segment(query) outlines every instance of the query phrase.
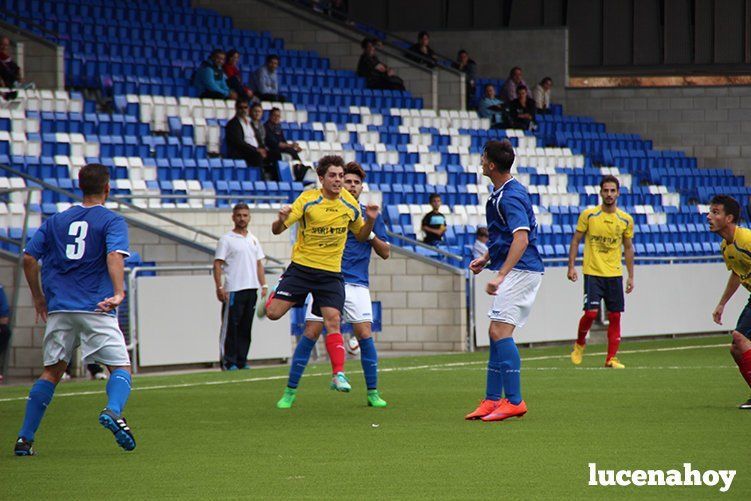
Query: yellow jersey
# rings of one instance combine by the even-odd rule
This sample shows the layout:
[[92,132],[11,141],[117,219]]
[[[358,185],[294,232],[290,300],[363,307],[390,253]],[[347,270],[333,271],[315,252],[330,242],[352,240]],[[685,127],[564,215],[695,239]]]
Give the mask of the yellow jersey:
[[723,239],[720,246],[721,252],[727,268],[740,278],[741,282],[746,289],[751,291],[751,230],[737,226],[733,237],[733,241],[730,245]]
[[604,277],[615,277],[623,275],[622,264],[622,246],[624,238],[633,238],[634,232],[634,225],[633,218],[625,212],[618,209],[613,213],[605,213],[600,206],[585,209],[580,215],[576,228],[577,232],[585,233],[585,239],[583,265],[583,274]]
[[357,234],[365,224],[357,201],[346,189],[342,188],[340,196],[333,200],[325,198],[320,189],[305,191],[292,204],[290,213],[284,224],[288,228],[298,222],[297,238],[292,251],[292,262],[312,268],[333,272],[341,272],[341,263],[349,229]]

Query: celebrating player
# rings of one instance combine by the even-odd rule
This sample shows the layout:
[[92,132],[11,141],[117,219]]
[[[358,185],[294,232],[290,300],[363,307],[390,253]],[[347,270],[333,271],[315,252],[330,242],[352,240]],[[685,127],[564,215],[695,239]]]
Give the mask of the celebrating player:
[[[517,347],[512,336],[516,327],[521,327],[526,323],[541,283],[544,267],[536,245],[537,225],[529,195],[525,187],[509,173],[515,157],[511,142],[505,141],[490,141],[486,144],[482,158],[483,174],[491,179],[494,189],[486,204],[486,215],[489,237],[487,253],[470,263],[470,270],[476,274],[480,273],[488,263],[491,270],[497,271],[496,275],[486,286],[487,294],[496,295],[488,315],[491,321],[489,329],[490,345],[485,398],[473,412],[467,415],[464,419],[481,419],[485,421],[500,421],[515,416],[522,417],[528,410],[521,394],[520,383],[521,361]],[[500,399],[504,392],[506,398]]]
[[[390,245],[387,240],[385,224],[379,215],[375,220],[373,232],[369,236],[367,242],[359,242],[352,234],[348,234],[342,261],[342,272],[345,284],[344,320],[352,324],[354,333],[359,343],[361,356],[361,362],[366,382],[368,407],[384,407],[388,404],[381,398],[377,389],[377,372],[378,358],[371,331],[373,314],[369,286],[369,266],[372,248],[383,259],[388,259],[390,255]],[[358,202],[363,189],[363,181],[366,175],[361,166],[353,161],[344,166],[344,187]],[[343,367],[333,362],[337,359],[337,350],[326,337],[326,346],[332,365],[333,376],[331,384],[332,389],[348,392],[352,388],[343,372]],[[323,319],[311,313],[312,305],[309,301],[306,313],[306,326],[303,336],[315,342],[323,330]],[[359,205],[362,212],[366,210],[365,206]]]
[[[118,326],[115,310],[124,298],[124,258],[128,256],[128,231],[124,218],[103,207],[110,190],[108,167],[97,164],[88,164],[79,171],[79,184],[83,194],[83,203],[50,217],[34,235],[26,248],[23,260],[24,272],[31,291],[37,318],[47,323],[43,343],[44,370],[30,390],[24,420],[14,449],[17,456],[34,456],[33,443],[37,429],[78,344],[82,347],[84,363],[97,362],[105,364],[111,373],[106,388],[108,403],[99,416],[99,422],[113,433],[118,444],[125,450],[133,450],[136,445],[132,432],[121,415],[131,390],[130,362],[123,335]],[[42,261],[40,286],[38,264]]]
[[[276,236],[298,222],[297,239],[292,252],[292,260],[266,305],[266,314],[270,320],[278,320],[293,306],[303,304],[309,292],[313,296],[312,313],[323,318],[324,325],[328,333],[326,340],[336,373],[342,372],[346,353],[340,331],[341,314],[345,303],[345,291],[341,268],[343,254],[348,230],[353,232],[359,242],[367,242],[379,213],[378,205],[368,204],[365,210],[367,221],[363,219],[357,200],[342,186],[344,178],[344,162],[341,157],[332,155],[321,158],[318,164],[317,171],[322,188],[303,192],[292,205],[280,209],[278,218],[272,225],[272,231]],[[277,404],[278,408],[290,408],[295,400],[298,385],[316,341],[303,335],[294,352],[287,386],[283,395]]]
[[600,184],[601,205],[584,210],[579,217],[576,229],[570,244],[567,276],[573,283],[578,280],[575,264],[580,241],[586,235],[583,263],[584,283],[584,313],[579,323],[577,340],[571,353],[571,360],[576,365],[581,364],[585,349],[586,337],[597,315],[600,304],[604,298],[608,313],[608,349],[605,363],[606,367],[622,369],[626,367],[615,357],[620,343],[620,326],[621,314],[624,310],[623,275],[621,260],[623,247],[628,275],[625,292],[630,294],[634,286],[634,251],[632,241],[634,233],[633,217],[616,207],[619,194],[619,182],[616,177],[609,175],[603,177]]
[[[722,195],[717,195],[710,201],[710,211],[707,218],[710,231],[715,233],[722,237],[721,252],[727,267],[731,272],[724,292],[718,304],[713,313],[713,318],[716,323],[721,325],[722,317],[725,306],[742,283],[747,290],[751,291],[751,230],[739,227],[740,207],[737,201],[730,196]],[[743,310],[732,333],[732,343],[730,351],[746,383],[751,387],[751,298]],[[751,398],[739,406],[740,409],[751,409]]]

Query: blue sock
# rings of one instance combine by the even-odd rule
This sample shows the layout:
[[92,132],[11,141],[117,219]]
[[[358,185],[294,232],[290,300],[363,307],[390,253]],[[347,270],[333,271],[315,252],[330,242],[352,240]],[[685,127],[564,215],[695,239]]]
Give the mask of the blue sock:
[[312,350],[316,343],[305,336],[301,336],[299,343],[297,345],[292,358],[288,382],[287,386],[290,388],[297,388],[300,380],[309,360]]
[[505,397],[514,405],[519,404],[522,400],[520,384],[520,376],[521,362],[518,350],[513,338],[505,338],[500,340],[496,343],[495,348],[501,361],[503,383],[503,387],[505,391]]
[[368,391],[377,389],[378,369],[378,355],[372,338],[358,340],[359,342],[361,353],[361,362]]
[[502,368],[501,361],[497,347],[499,341],[494,341],[490,340],[489,359],[487,367],[486,392],[485,400],[492,400],[497,401],[501,399],[503,388]]
[[121,369],[116,369],[111,374],[106,386],[106,391],[108,398],[107,408],[119,416],[121,415],[131,391],[131,376],[128,371]]
[[55,389],[55,385],[48,381],[40,379],[34,383],[29,393],[23,424],[18,436],[32,442],[46,410],[53,397]]

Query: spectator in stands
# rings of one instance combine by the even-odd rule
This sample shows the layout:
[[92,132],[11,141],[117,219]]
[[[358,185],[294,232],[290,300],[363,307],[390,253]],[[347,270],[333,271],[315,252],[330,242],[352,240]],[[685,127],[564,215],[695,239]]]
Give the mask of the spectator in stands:
[[446,217],[439,211],[442,201],[440,195],[436,193],[430,194],[429,202],[433,209],[424,216],[421,224],[422,230],[425,234],[424,243],[431,245],[437,245],[442,242],[444,233],[446,232]]
[[417,42],[411,46],[405,55],[406,57],[419,63],[425,64],[430,68],[436,67],[437,59],[434,52],[430,46],[430,38],[429,33],[425,31],[420,31],[417,36]]
[[370,89],[395,90],[405,91],[405,87],[402,79],[398,77],[392,69],[380,62],[376,54],[375,42],[371,39],[367,38],[362,40],[361,45],[363,52],[358,62],[357,71],[358,76],[366,79],[366,86]]
[[[8,348],[10,340],[11,332],[9,322],[10,310],[8,301],[3,286],[0,284],[0,364],[5,358],[5,352]],[[0,383],[3,383],[3,376],[0,371]]]
[[[217,298],[222,304],[222,322],[220,346],[220,361],[224,370],[248,369],[247,360],[251,342],[251,331],[259,289],[262,299],[266,297],[268,290],[262,261],[265,256],[259,241],[249,230],[250,214],[248,204],[238,203],[232,209],[233,230],[222,236],[217,245],[213,267]],[[223,274],[226,278],[223,284]]]
[[281,126],[281,110],[275,107],[271,109],[268,120],[264,123],[265,133],[265,144],[268,150],[268,161],[277,167],[274,171],[278,172],[278,163],[281,159],[283,153],[288,154],[300,165],[300,158],[298,153],[303,149],[295,142],[287,142]]
[[329,0],[328,4],[325,9],[329,16],[340,21],[347,21],[349,8],[348,4],[348,0]]
[[483,226],[479,226],[476,231],[476,239],[473,246],[472,251],[473,259],[477,259],[484,256],[488,249],[487,244],[489,237],[488,229]]
[[503,114],[504,110],[502,101],[496,97],[495,88],[492,84],[487,84],[484,89],[484,96],[478,104],[478,117],[490,119],[491,128],[500,128],[504,126]]
[[530,130],[534,129],[535,125],[534,118],[535,120],[536,106],[534,100],[528,97],[528,90],[526,86],[520,85],[517,89],[518,98],[512,101],[509,105],[509,110],[511,118],[511,128]]
[[517,89],[519,85],[527,86],[522,77],[522,69],[519,67],[513,67],[510,71],[508,76],[501,90],[500,97],[504,102],[509,103],[517,98]]
[[230,158],[245,160],[248,166],[262,168],[268,153],[265,148],[259,146],[256,134],[249,117],[249,103],[243,99],[236,102],[236,114],[234,118],[228,121],[225,130],[227,156]]
[[553,82],[550,77],[544,77],[534,89],[532,96],[536,106],[536,112],[539,114],[546,114],[550,113],[550,95]]
[[465,73],[466,97],[466,104],[468,109],[472,99],[474,96],[476,88],[476,78],[477,66],[475,61],[470,58],[468,52],[462,48],[457,55],[457,60],[451,65],[456,69]]
[[226,57],[225,52],[219,49],[215,49],[210,55],[208,59],[201,64],[195,74],[193,82],[201,98],[220,99],[237,99],[238,95],[234,91],[229,88],[222,68],[225,62]]
[[226,62],[223,67],[223,70],[226,76],[228,87],[236,93],[239,99],[254,100],[255,96],[252,90],[242,82],[242,75],[238,65],[240,54],[236,49],[232,49],[226,53]]
[[279,93],[278,74],[277,72],[280,62],[278,55],[271,54],[266,57],[265,65],[258,68],[254,75],[256,90],[259,98],[264,101],[286,102],[286,98]]
[[11,49],[11,42],[9,38],[3,35],[0,39],[0,87],[6,87],[11,89],[15,88],[16,82],[22,82],[22,78],[19,66],[12,60]]

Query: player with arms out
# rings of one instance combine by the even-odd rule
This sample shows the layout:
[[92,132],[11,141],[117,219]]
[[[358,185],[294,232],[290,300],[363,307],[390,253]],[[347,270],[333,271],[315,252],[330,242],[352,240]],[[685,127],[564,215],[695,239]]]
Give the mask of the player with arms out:
[[[343,187],[345,163],[341,157],[332,155],[321,158],[316,169],[322,188],[303,192],[291,206],[285,206],[280,209],[278,218],[272,225],[272,231],[276,236],[298,222],[297,237],[292,253],[291,263],[283,274],[275,290],[266,304],[266,314],[269,319],[276,320],[280,318],[295,305],[303,305],[309,292],[313,296],[312,313],[322,318],[328,334],[326,338],[327,349],[332,356],[332,363],[335,373],[343,372],[346,353],[340,329],[341,317],[345,302],[345,288],[341,271],[342,259],[348,231],[353,232],[359,242],[367,242],[379,213],[379,206],[370,203],[365,209],[366,221],[362,215],[357,200]],[[286,409],[291,407],[296,397],[297,387],[309,360],[315,341],[303,335],[293,354],[287,386],[276,407]]]
[[[122,414],[131,390],[131,366],[124,339],[116,318],[116,309],[124,299],[124,259],[129,255],[128,229],[123,217],[103,207],[110,190],[108,168],[99,164],[88,164],[79,171],[79,186],[83,193],[83,202],[47,219],[33,237],[24,251],[23,264],[25,276],[30,288],[38,320],[46,322],[43,344],[44,370],[30,390],[24,420],[14,449],[17,456],[34,456],[33,442],[36,432],[58,384],[77,346],[81,346],[84,363],[98,362],[106,365],[111,373],[106,388],[108,403],[99,416],[99,423],[113,433],[118,444],[125,450],[133,450],[136,445],[133,435]],[[38,261],[42,261],[40,286]]]
[[586,337],[595,319],[603,298],[608,312],[608,349],[605,363],[606,367],[621,369],[626,368],[616,357],[620,342],[621,334],[620,323],[625,304],[623,289],[622,248],[629,276],[626,282],[626,294],[631,293],[634,287],[634,250],[632,241],[634,233],[634,223],[631,216],[617,207],[620,186],[617,177],[609,175],[602,177],[600,187],[601,205],[584,210],[579,216],[577,226],[570,245],[567,278],[573,282],[578,280],[575,264],[580,241],[586,236],[583,261],[584,285],[584,313],[579,323],[577,339],[571,353],[571,360],[576,365],[581,364],[585,349]]
[[514,149],[508,140],[490,141],[486,144],[482,158],[482,174],[490,178],[494,189],[486,204],[486,217],[489,236],[487,253],[470,263],[470,270],[477,275],[489,264],[489,268],[498,273],[487,283],[486,292],[495,297],[488,315],[491,320],[489,330],[490,343],[486,382],[486,395],[477,408],[464,418],[469,420],[500,421],[516,416],[521,418],[528,410],[522,397],[520,383],[521,359],[513,337],[516,327],[520,328],[526,323],[541,283],[544,267],[536,245],[537,225],[529,195],[525,187],[511,175],[510,171],[515,159]]
[[[707,218],[710,231],[722,237],[721,252],[727,267],[731,272],[724,292],[718,304],[713,313],[713,319],[717,324],[721,325],[725,306],[741,284],[751,292],[751,230],[737,226],[740,219],[740,207],[738,202],[730,196],[722,195],[716,195],[710,202],[710,211]],[[748,303],[741,312],[735,328],[732,332],[732,342],[730,351],[746,383],[751,387],[751,296]],[[743,403],[738,408],[751,410],[751,397]]]
[[[348,234],[342,261],[342,273],[345,285],[344,319],[352,325],[354,333],[359,343],[361,356],[361,362],[367,386],[367,405],[373,407],[384,407],[388,404],[381,398],[377,388],[377,374],[378,358],[372,334],[372,324],[373,316],[371,299],[369,289],[369,266],[372,248],[381,259],[388,259],[390,255],[390,245],[387,240],[385,224],[379,214],[375,221],[374,229],[366,242],[359,242],[352,233]],[[366,175],[361,166],[354,161],[345,165],[343,186],[358,202],[363,189],[363,181]],[[326,338],[326,346],[332,365],[333,376],[331,384],[332,389],[347,392],[352,389],[340,366],[333,364],[337,356],[337,349]],[[306,313],[306,324],[303,336],[315,342],[323,331],[323,318],[312,313],[312,303],[308,302]],[[360,203],[360,212],[365,212],[367,208]]]

